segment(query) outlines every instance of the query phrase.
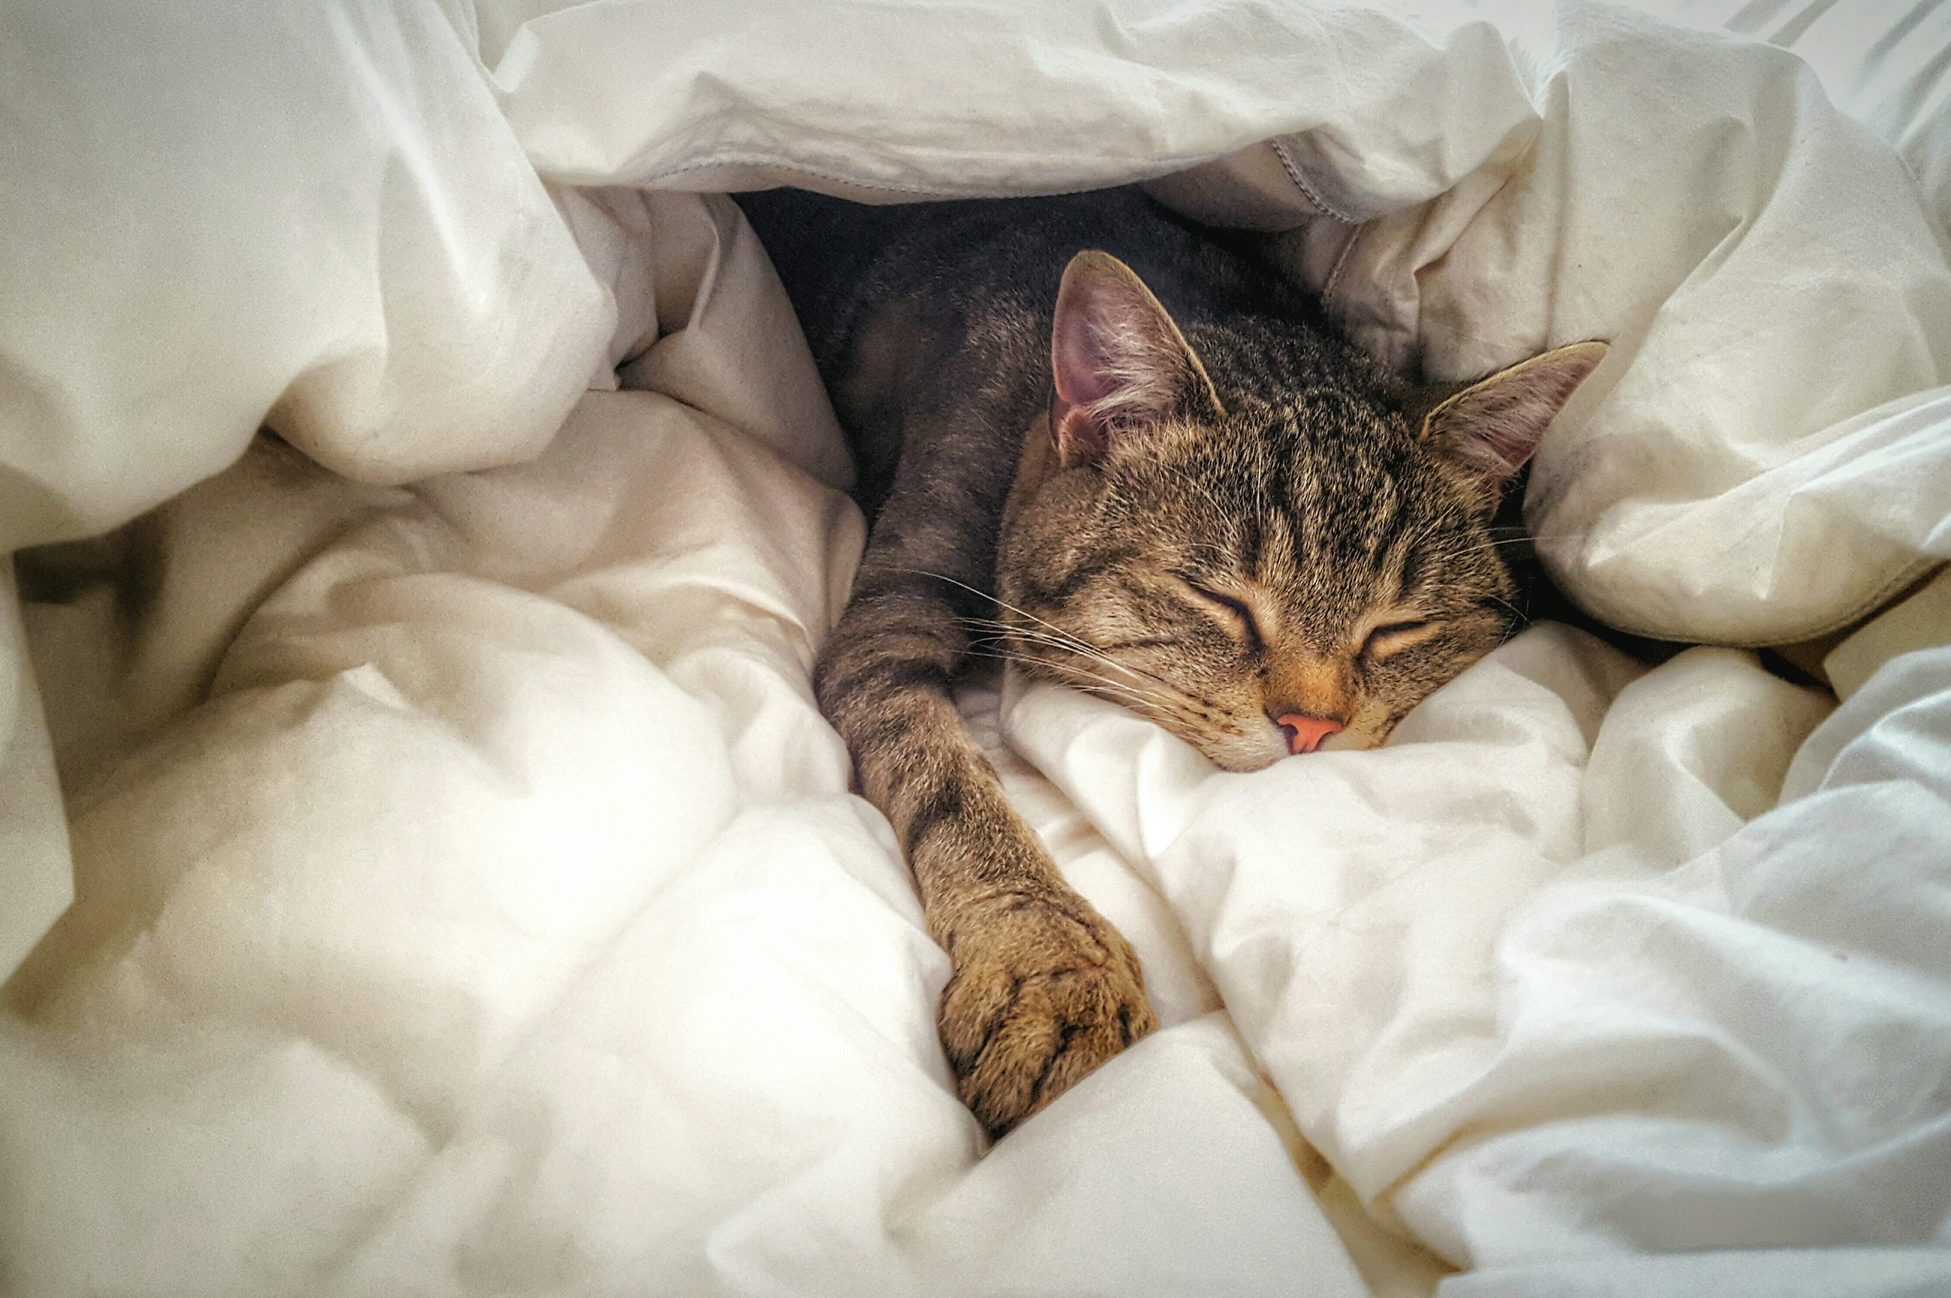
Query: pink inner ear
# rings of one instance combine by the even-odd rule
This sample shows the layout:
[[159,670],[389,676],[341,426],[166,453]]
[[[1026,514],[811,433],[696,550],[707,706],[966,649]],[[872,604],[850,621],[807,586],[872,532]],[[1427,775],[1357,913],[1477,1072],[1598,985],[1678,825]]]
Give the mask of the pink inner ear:
[[1432,430],[1451,459],[1480,478],[1493,490],[1500,490],[1533,455],[1555,416],[1598,362],[1605,349],[1597,344],[1584,344],[1548,354],[1462,393],[1432,415]]
[[1469,469],[1499,484],[1514,475],[1530,459],[1561,402],[1548,400],[1536,393],[1513,393],[1502,396],[1493,394],[1477,402],[1466,412],[1460,412],[1451,433],[1454,458]]
[[1086,287],[1062,295],[1053,327],[1052,362],[1055,396],[1051,413],[1052,431],[1064,462],[1099,458],[1108,447],[1108,428],[1106,420],[1093,417],[1093,409],[1102,406],[1118,392],[1103,348],[1098,345],[1094,320],[1103,307],[1090,299],[1098,296]]
[[1095,286],[1082,286],[1061,300],[1053,331],[1052,355],[1055,386],[1059,401],[1078,406],[1097,404],[1114,395],[1120,386],[1111,348],[1105,346],[1101,335],[1111,328],[1119,305],[1104,299],[1108,296]]
[[1106,255],[1086,253],[1075,259],[1065,273],[1053,321],[1052,362],[1055,396],[1051,412],[1053,433],[1062,459],[1066,465],[1101,457],[1117,433],[1171,413],[1190,372],[1183,345],[1167,317],[1131,274]]

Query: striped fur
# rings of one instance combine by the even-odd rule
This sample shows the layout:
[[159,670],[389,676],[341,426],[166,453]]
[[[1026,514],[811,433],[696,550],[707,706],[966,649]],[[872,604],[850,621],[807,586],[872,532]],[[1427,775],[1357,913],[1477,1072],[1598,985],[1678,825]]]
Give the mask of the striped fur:
[[[1032,672],[1111,698],[1162,724],[1229,769],[1254,769],[1287,754],[1280,715],[1331,718],[1347,727],[1329,746],[1380,743],[1406,711],[1512,630],[1514,586],[1490,527],[1503,482],[1602,351],[1596,344],[1535,359],[1518,379],[1453,393],[1420,392],[1385,372],[1329,328],[1314,305],[1245,255],[1167,215],[1132,190],[1049,199],[870,208],[786,192],[740,199],[778,266],[856,449],[873,530],[851,601],[817,664],[818,702],[850,746],[861,791],[888,815],[913,869],[931,930],[953,960],[938,1023],[965,1100],[992,1133],[1005,1132],[1155,1025],[1128,943],[1063,881],[957,716],[951,686],[971,658],[1005,656]],[[1108,314],[1087,330],[1059,327],[1055,376],[1051,336],[1060,282],[1067,298]],[[1101,370],[1065,381],[1070,356]]]

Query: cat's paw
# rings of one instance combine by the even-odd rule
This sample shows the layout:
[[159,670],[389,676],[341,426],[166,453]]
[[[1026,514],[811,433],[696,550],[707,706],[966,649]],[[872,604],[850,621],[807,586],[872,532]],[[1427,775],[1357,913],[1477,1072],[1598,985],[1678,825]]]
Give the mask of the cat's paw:
[[1157,1024],[1146,998],[1138,959],[1122,935],[1075,893],[1015,894],[990,899],[959,915],[949,938],[954,973],[942,996],[937,1020],[965,1104],[993,1135],[1001,1136]]

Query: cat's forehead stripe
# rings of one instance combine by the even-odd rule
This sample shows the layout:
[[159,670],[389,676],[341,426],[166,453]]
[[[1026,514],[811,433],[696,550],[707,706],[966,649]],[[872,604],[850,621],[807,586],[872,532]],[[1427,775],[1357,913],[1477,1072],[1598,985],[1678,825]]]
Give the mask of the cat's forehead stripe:
[[1239,527],[1239,565],[1242,571],[1258,579],[1262,576],[1266,554],[1267,531],[1272,520],[1261,510],[1249,509],[1240,512],[1237,519]]
[[1267,552],[1252,571],[1257,579],[1264,581],[1272,579],[1280,572],[1292,570],[1296,549],[1293,525],[1288,514],[1277,512],[1267,512],[1262,523],[1269,537]]
[[1387,475],[1381,477],[1370,497],[1371,503],[1369,533],[1378,539],[1374,550],[1379,554],[1383,549],[1383,544],[1402,523],[1404,502],[1393,476]]

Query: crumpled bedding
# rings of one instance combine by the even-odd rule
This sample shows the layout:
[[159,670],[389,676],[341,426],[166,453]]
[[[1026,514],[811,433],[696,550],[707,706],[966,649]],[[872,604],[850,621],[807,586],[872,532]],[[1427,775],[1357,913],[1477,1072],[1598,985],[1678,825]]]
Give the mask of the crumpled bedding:
[[[84,29],[53,4],[11,14],[0,302],[0,548],[21,548],[0,613],[0,941],[13,972],[0,1016],[0,1275],[16,1293],[711,1293],[1932,1294],[1951,1288],[1951,578],[1951,315],[1941,14],[1897,5],[1293,7],[1111,3],[1055,8],[745,4],[290,6],[99,14]],[[1546,441],[1526,501],[1544,562],[1571,599],[1620,628],[1692,645],[1651,665],[1581,629],[1535,625],[1418,708],[1387,747],[1230,776],[1121,709],[1050,686],[976,680],[963,707],[1066,872],[1138,945],[1164,1028],[991,1149],[956,1101],[931,1022],[944,971],[884,821],[858,798],[806,681],[863,541],[841,438],[764,254],[718,189],[790,180],[857,195],[1025,192],[1140,179],[1195,216],[1276,232],[1280,256],[1367,345],[1454,376],[1586,336],[1615,350]]]

